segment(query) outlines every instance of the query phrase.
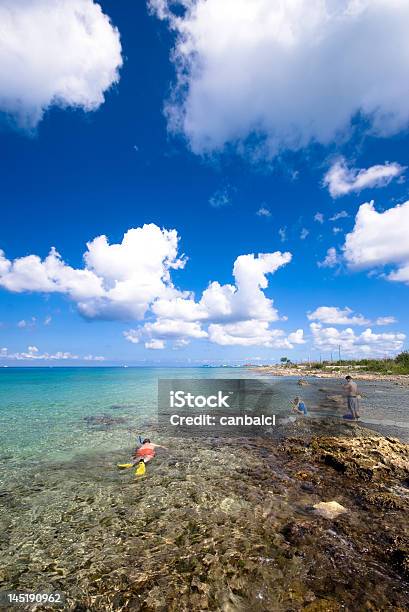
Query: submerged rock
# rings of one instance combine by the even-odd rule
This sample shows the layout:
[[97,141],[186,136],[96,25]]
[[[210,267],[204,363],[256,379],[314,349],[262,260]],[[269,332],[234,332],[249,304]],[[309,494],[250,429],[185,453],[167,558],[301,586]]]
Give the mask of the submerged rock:
[[92,415],[84,417],[84,421],[89,425],[94,426],[107,426],[107,427],[125,423],[128,420],[124,417],[113,417],[109,415],[103,414],[101,415]]
[[336,501],[332,501],[328,502],[321,502],[314,504],[313,509],[314,509],[314,513],[328,519],[333,519],[346,512],[347,512],[347,509]]
[[[407,512],[398,501],[409,497],[409,472],[405,471],[409,447],[349,424],[313,419],[287,425],[280,438],[224,439],[220,445],[211,440],[159,438],[169,448],[148,465],[145,481],[135,481],[133,473],[112,470],[118,456],[104,452],[53,467],[49,461],[42,466],[41,481],[50,485],[33,493],[30,489],[39,477],[37,466],[27,465],[24,474],[26,485],[10,489],[21,502],[17,515],[0,503],[0,543],[2,588],[33,591],[56,583],[67,596],[67,610],[142,610],[171,612],[269,610],[322,612],[361,611],[381,612],[409,609]],[[339,516],[348,511],[348,520],[320,520],[318,511],[328,507]],[[92,417],[89,424],[107,427],[105,414]],[[374,471],[374,480],[367,479],[368,469]],[[327,454],[339,463],[324,461]],[[340,464],[346,469],[333,469]]]

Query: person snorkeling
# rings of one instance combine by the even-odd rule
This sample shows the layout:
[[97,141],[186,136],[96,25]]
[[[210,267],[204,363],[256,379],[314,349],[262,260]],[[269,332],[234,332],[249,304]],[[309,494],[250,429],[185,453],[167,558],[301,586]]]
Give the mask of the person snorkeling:
[[135,449],[132,455],[132,457],[138,464],[142,462],[146,464],[153,459],[156,455],[155,448],[161,448],[167,450],[167,447],[157,444],[152,443],[149,438],[142,439],[142,444]]
[[146,468],[146,464],[153,459],[156,455],[155,448],[161,448],[167,450],[167,447],[157,444],[152,443],[150,439],[146,438],[142,439],[140,437],[140,445],[136,447],[132,454],[132,463],[126,464],[117,464],[120,469],[136,467],[135,475],[140,476],[145,474]]
[[292,409],[295,412],[304,416],[307,416],[308,414],[307,408],[303,400],[298,396],[297,395],[291,403]]

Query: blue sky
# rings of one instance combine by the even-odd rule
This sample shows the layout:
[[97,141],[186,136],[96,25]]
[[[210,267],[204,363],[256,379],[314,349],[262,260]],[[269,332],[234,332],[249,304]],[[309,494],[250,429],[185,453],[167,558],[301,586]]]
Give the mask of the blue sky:
[[[357,356],[394,354],[408,345],[409,222],[407,174],[409,134],[408,61],[404,59],[397,68],[390,42],[400,38],[409,47],[400,25],[409,11],[405,2],[389,5],[379,0],[341,21],[338,14],[321,15],[322,2],[300,3],[300,15],[285,13],[260,0],[260,12],[252,16],[251,51],[248,46],[246,0],[239,0],[234,20],[213,0],[192,2],[170,14],[166,2],[100,2],[103,14],[93,0],[73,0],[77,13],[59,1],[49,13],[29,11],[47,6],[48,0],[18,4],[3,0],[0,11],[16,12],[6,23],[5,56],[2,61],[0,196],[1,206],[0,245],[0,365],[131,364],[269,362],[284,356],[299,360],[339,354]],[[29,26],[36,52],[16,60],[16,42]],[[368,56],[375,34],[387,66]],[[317,27],[323,30],[322,48],[311,50],[308,32],[315,38]],[[342,0],[327,4],[344,12],[355,3]],[[108,238],[105,246],[85,246],[102,234]],[[343,56],[343,40],[352,40],[351,58]],[[128,229],[148,227],[130,235],[126,249],[121,242]],[[354,31],[364,31],[354,59]],[[62,257],[44,262],[53,246]],[[360,73],[359,58],[367,50],[366,67]],[[282,41],[287,25],[293,36]],[[302,34],[297,30],[300,23],[308,23]],[[29,84],[24,69],[36,78]],[[385,23],[380,40],[377,26]],[[44,37],[52,28],[57,36]],[[289,44],[293,57],[287,62]]]

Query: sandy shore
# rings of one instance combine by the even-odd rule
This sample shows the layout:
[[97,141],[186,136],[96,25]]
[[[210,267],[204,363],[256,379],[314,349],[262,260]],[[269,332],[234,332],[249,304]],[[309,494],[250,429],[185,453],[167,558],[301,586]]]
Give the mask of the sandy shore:
[[257,366],[251,367],[252,370],[264,375],[277,376],[292,376],[300,378],[310,377],[321,378],[343,378],[348,374],[358,380],[375,381],[385,381],[394,383],[403,386],[409,386],[409,375],[398,375],[394,374],[388,375],[362,371],[358,369],[346,366],[328,366],[318,370],[305,365],[293,366]]

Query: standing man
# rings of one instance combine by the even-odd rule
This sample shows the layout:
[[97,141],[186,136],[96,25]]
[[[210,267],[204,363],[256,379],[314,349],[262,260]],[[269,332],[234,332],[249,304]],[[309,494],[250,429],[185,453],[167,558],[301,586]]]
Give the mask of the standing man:
[[351,376],[347,375],[345,379],[347,382],[344,387],[347,397],[348,408],[351,414],[353,419],[355,420],[359,419],[360,416],[358,412],[359,407],[358,398],[358,389],[357,384],[353,381]]

